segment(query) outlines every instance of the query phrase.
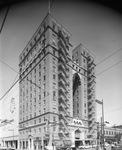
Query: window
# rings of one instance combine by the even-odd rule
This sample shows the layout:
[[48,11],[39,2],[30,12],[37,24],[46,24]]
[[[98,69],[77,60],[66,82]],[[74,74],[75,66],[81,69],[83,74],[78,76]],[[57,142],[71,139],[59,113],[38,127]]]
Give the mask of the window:
[[39,118],[39,123],[41,123],[41,118]]
[[39,78],[41,75],[41,70],[39,73]]
[[44,106],[46,104],[46,100],[44,98]]
[[34,120],[34,124],[36,124],[36,120]]
[[41,28],[39,31],[39,34],[41,34]]
[[55,57],[55,50],[53,50],[53,54]]
[[43,71],[44,74],[46,72],[46,68],[44,66]]
[[79,103],[77,103],[77,107],[79,107]]
[[46,75],[44,75],[44,82],[46,79]]
[[39,65],[39,69],[41,69],[41,62]]
[[53,112],[55,113],[56,112],[56,108],[54,106],[53,108]]
[[39,114],[41,114],[41,110],[39,110]]
[[56,67],[54,65],[53,67],[53,71],[55,74],[56,70]]
[[56,64],[56,60],[57,59],[53,58],[53,64]]
[[46,63],[46,59],[43,60],[43,65],[47,64]]
[[41,84],[41,79],[39,79],[39,84]]
[[41,132],[41,128],[39,128],[39,132]]
[[53,79],[56,79],[56,75],[53,74]]
[[53,83],[53,89],[57,88],[56,87],[56,83]]
[[56,131],[56,127],[54,125],[53,130],[54,131]]
[[34,129],[34,134],[36,134],[36,129]]
[[54,90],[53,92],[53,97],[57,96],[56,95],[56,92]]
[[74,56],[73,54],[72,59],[74,62]]
[[41,108],[41,102],[39,102],[39,108]]
[[53,30],[55,30],[55,28],[56,24],[54,22],[53,24]]
[[39,100],[41,100],[41,93],[39,96]]
[[44,92],[44,98],[46,96],[46,92]]
[[53,121],[55,122],[56,121],[56,117],[54,115],[53,117]]
[[76,52],[76,56],[78,56],[78,52]]
[[30,94],[30,98],[32,98],[32,94]]
[[43,27],[45,30],[46,26],[46,22],[44,22]]

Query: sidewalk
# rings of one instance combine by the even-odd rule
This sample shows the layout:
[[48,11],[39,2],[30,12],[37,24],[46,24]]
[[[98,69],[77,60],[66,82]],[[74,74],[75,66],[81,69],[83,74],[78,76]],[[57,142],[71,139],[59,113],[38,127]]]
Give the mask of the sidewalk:
[[[106,150],[111,150],[111,146],[109,146],[104,148],[106,148]],[[87,150],[98,150],[95,148],[90,148],[88,149]],[[82,150],[86,150],[86,149],[82,149]],[[98,149],[101,150],[103,149]]]

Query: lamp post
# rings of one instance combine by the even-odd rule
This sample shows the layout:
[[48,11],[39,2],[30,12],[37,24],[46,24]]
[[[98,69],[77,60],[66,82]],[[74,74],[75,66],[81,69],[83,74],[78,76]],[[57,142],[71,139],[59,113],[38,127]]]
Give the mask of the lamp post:
[[51,147],[53,146],[53,150],[54,150],[54,134],[53,127],[56,126],[56,122],[57,124],[56,120],[55,122],[52,123],[54,124],[51,124],[48,126],[53,128],[50,128],[50,137],[48,146]]
[[101,130],[103,134],[102,135],[103,146],[103,150],[105,149],[104,135],[104,107],[103,100],[101,101],[96,99],[95,101],[99,104],[103,105],[102,106],[102,114],[101,127],[102,125],[101,129],[103,130]]
[[53,122],[55,123],[51,125],[52,129],[52,140],[53,150],[54,150],[54,145],[55,147],[54,142],[54,134],[53,127],[55,127],[57,122]]

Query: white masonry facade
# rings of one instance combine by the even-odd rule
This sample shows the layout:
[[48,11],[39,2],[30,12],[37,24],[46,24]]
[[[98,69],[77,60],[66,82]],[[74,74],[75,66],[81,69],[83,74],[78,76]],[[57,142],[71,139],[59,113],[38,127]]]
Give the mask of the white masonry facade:
[[19,141],[20,149],[43,149],[44,147],[65,146],[77,146],[81,145],[84,141],[88,141],[96,139],[96,128],[95,124],[96,118],[95,93],[95,70],[94,57],[82,44],[72,51],[71,50],[72,45],[70,43],[71,34],[53,17],[48,13],[41,24],[28,43],[25,48],[20,55],[19,60],[20,77],[19,88]]

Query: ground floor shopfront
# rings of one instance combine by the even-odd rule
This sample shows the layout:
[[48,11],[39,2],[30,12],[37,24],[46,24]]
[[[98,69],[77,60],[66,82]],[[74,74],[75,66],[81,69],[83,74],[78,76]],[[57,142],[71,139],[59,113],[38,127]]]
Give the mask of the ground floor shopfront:
[[[85,127],[70,126],[70,129],[69,138],[66,139],[66,136],[64,139],[59,136],[60,133],[58,132],[54,132],[46,133],[46,132],[42,134],[33,134],[29,135],[25,137],[21,137],[19,141],[20,149],[37,150],[42,150],[46,148],[51,150],[51,149],[53,150],[58,147],[77,147],[83,145],[90,145],[96,142],[96,139],[88,139],[85,131],[89,130]],[[63,137],[63,134],[62,135]]]
[[9,147],[17,149],[19,149],[19,139],[17,134],[16,136],[12,136],[4,137],[0,138],[0,146]]

